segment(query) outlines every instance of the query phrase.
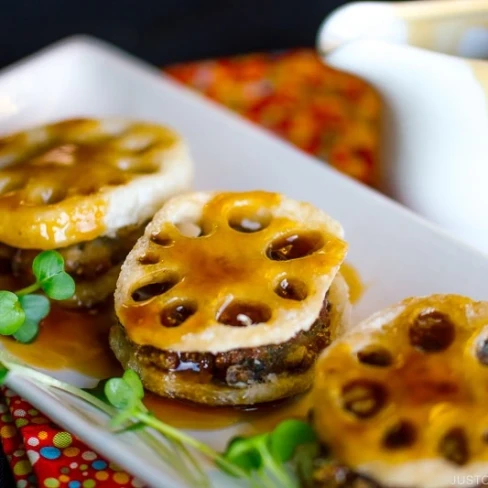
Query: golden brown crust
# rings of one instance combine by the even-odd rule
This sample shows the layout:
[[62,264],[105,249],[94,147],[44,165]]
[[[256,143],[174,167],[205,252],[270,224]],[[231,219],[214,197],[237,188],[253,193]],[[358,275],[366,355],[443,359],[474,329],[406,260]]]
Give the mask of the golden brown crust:
[[320,438],[330,449],[333,459],[359,473],[368,476],[384,486],[399,486],[435,488],[449,486],[466,476],[483,476],[488,474],[488,455],[486,403],[488,396],[488,302],[477,302],[457,295],[435,295],[422,298],[411,298],[376,314],[352,329],[329,347],[318,361],[314,395],[314,422]]

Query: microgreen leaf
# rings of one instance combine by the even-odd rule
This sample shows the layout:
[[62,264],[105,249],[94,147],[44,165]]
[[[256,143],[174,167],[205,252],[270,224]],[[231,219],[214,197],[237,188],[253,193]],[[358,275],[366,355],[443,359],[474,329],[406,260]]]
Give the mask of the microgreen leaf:
[[272,455],[276,460],[282,463],[289,461],[292,457],[298,445],[311,443],[316,441],[316,436],[311,426],[304,421],[293,419],[289,419],[282,422],[270,433],[269,440],[269,448]]
[[130,369],[125,371],[122,378],[130,387],[132,391],[134,398],[139,399],[137,400],[142,400],[144,396],[144,390],[143,385],[139,377],[135,371]]
[[229,443],[224,454],[224,458],[233,464],[238,466],[246,472],[249,473],[261,469],[263,462],[262,458],[254,443],[254,437],[235,437]]
[[109,405],[110,405],[110,403],[107,398],[105,394],[105,386],[109,379],[103,379],[105,380],[100,380],[94,387],[90,388],[83,388],[84,391],[88,393],[97,398],[103,402]]
[[32,295],[26,295],[19,297],[19,301],[25,313],[26,319],[37,322],[38,323],[48,315],[50,310],[50,305],[49,301],[45,296],[41,295]]
[[[141,422],[138,422],[131,424],[114,432],[117,434],[120,434],[128,432],[136,431],[145,429],[147,427],[145,423]],[[114,423],[111,424],[114,425]]]
[[21,327],[25,320],[25,313],[19,301],[19,299],[14,293],[7,291],[0,291],[0,334],[5,335],[12,335]]
[[64,260],[60,253],[52,250],[39,253],[35,258],[32,265],[32,269],[37,281],[41,283],[64,271]]
[[110,404],[119,409],[125,409],[129,407],[133,402],[134,395],[131,386],[122,378],[111,378],[105,385],[104,390],[106,397]]
[[75,289],[75,283],[73,279],[70,275],[63,271],[63,272],[53,276],[45,281],[41,283],[41,287],[48,297],[55,300],[64,300],[70,298],[74,295]]
[[49,299],[42,295],[33,294],[41,288],[48,297],[57,300],[62,300],[72,297],[75,291],[75,282],[64,270],[64,259],[57,251],[43,251],[33,259],[32,269],[36,278],[36,282],[13,293],[9,291],[0,291],[0,335],[13,335],[16,340],[23,343],[32,342],[38,335],[40,321],[46,317],[50,310]]
[[36,338],[39,332],[39,322],[48,315],[50,308],[49,300],[45,296],[39,295],[24,295],[19,297],[19,301],[25,313],[25,320],[21,327],[12,336],[18,341],[22,343],[30,343]]
[[0,385],[2,385],[4,383],[9,371],[7,367],[4,365],[0,363]]
[[13,335],[13,336],[18,342],[26,344],[33,342],[37,337],[39,333],[39,323],[31,320],[27,318],[22,325]]
[[61,254],[55,251],[51,250],[42,252],[36,256],[33,262],[32,269],[38,283],[49,298],[57,300],[63,300],[72,297],[75,291],[75,285],[74,281],[64,270],[64,260]]

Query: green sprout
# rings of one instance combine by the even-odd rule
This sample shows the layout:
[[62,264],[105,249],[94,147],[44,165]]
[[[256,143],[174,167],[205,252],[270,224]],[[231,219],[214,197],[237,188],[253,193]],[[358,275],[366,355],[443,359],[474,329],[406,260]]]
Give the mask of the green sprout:
[[[111,422],[112,427],[117,428],[116,432],[120,433],[140,428],[149,427],[161,433],[168,439],[176,443],[180,446],[187,446],[195,449],[224,469],[228,473],[238,477],[247,477],[246,473],[238,466],[228,461],[216,451],[205,444],[177,429],[157,419],[143,404],[144,390],[141,380],[136,372],[130,369],[124,372],[122,378],[112,378],[104,382],[103,393],[106,402],[117,409],[118,413]],[[128,420],[132,420],[128,427],[124,427]]]
[[[75,290],[75,284],[73,278],[64,271],[64,259],[58,252],[52,250],[42,252],[36,256],[32,265],[32,269],[35,279],[34,283],[16,292],[6,291],[0,291],[0,334],[12,336],[21,343],[30,343],[36,338],[39,332],[39,323],[49,314],[50,308],[49,298],[55,300],[63,300],[73,297]],[[41,290],[46,295],[33,294]]]
[[305,421],[291,419],[283,421],[272,432],[246,437],[237,437],[231,440],[224,454],[219,454],[208,446],[159,420],[150,413],[142,402],[144,395],[143,385],[137,373],[128,369],[121,378],[112,378],[104,383],[103,391],[106,401],[117,409],[119,413],[112,420],[112,426],[119,427],[131,419],[136,422],[117,432],[123,432],[137,428],[151,427],[173,441],[194,448],[212,460],[220,470],[232,476],[247,479],[253,486],[268,487],[297,488],[297,481],[285,465],[293,459],[298,447],[316,443],[316,436],[311,426]]
[[273,431],[249,437],[236,437],[230,441],[224,454],[225,459],[243,470],[250,475],[258,478],[259,482],[256,486],[271,487],[279,486],[285,488],[293,488],[297,487],[296,480],[287,469],[286,463],[292,460],[299,446],[315,443],[316,439],[315,433],[309,424],[303,421],[295,419],[289,419],[280,423]]

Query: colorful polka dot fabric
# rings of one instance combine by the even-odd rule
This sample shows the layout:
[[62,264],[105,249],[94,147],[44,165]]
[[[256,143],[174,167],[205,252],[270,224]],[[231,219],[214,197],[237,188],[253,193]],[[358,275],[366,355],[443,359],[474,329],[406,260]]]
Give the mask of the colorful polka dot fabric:
[[[374,90],[363,81],[325,66],[312,49],[276,54],[256,54],[216,60],[175,65],[164,70],[172,77],[266,128],[305,151],[327,161],[337,169],[367,184],[374,184],[374,174],[378,161],[380,101]],[[12,391],[4,389],[0,397],[0,434],[1,446],[10,466],[17,488],[136,488],[144,486],[128,474],[98,455],[68,432],[62,430]],[[0,488],[11,488],[8,483],[9,473],[4,474],[0,463]]]
[[270,130],[308,153],[328,162],[337,169],[365,183],[373,185],[378,158],[380,112],[381,104],[379,96],[367,83],[353,76],[333,69],[325,65],[313,49],[301,49],[288,52],[269,54],[255,54],[208,61],[175,65],[166,69],[166,73],[210,98],[223,104],[254,122]]
[[[70,433],[62,430],[12,391],[4,388],[0,404],[0,433],[3,450],[9,463],[18,488],[96,488],[100,487],[119,488],[142,488],[143,484],[93,451]],[[2,484],[2,488],[7,488]]]

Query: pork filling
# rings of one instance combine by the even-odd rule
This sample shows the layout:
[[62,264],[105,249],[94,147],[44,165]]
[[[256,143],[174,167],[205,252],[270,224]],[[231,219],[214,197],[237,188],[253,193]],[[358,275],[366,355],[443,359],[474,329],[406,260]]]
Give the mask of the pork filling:
[[[114,237],[102,236],[90,241],[83,242],[56,250],[64,257],[66,271],[78,281],[97,279],[115,266],[123,262],[127,255],[134,246],[138,238],[143,234],[145,226],[132,226],[121,229]],[[32,261],[41,250],[17,249],[13,252],[12,267],[13,275],[21,279],[32,279]]]

